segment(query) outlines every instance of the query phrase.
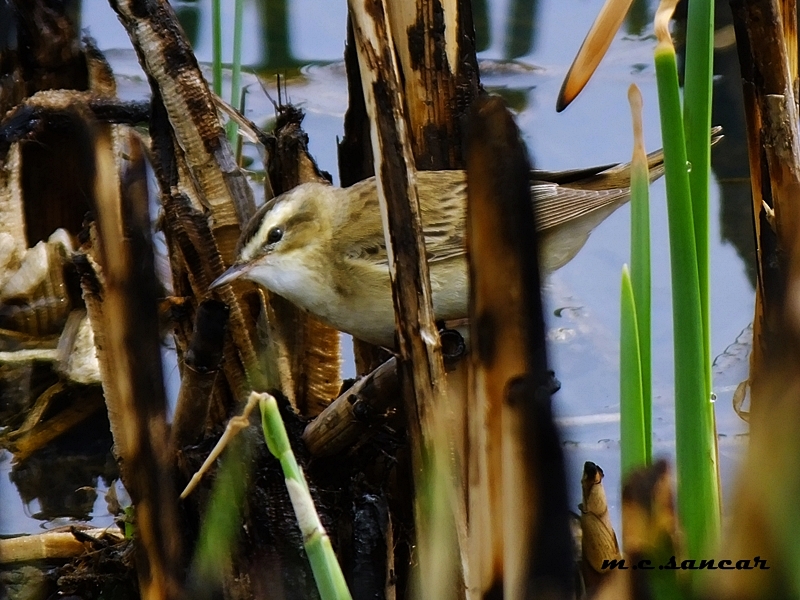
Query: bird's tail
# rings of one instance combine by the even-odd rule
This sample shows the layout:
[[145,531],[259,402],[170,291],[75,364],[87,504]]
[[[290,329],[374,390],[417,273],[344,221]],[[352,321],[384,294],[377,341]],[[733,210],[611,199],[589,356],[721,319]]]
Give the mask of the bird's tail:
[[[538,170],[532,170],[530,174],[530,181],[554,183],[565,186],[576,187],[586,190],[604,190],[626,188],[630,186],[630,162],[626,163],[612,163],[589,168],[555,172]],[[648,154],[648,165],[651,182],[657,179],[664,174],[663,150],[659,149]],[[717,126],[711,129],[711,145],[718,143],[723,138],[722,127]]]

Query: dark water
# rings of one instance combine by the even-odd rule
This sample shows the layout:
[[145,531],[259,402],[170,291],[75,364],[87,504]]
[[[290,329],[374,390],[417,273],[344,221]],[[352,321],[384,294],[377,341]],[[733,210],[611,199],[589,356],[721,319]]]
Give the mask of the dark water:
[[[648,150],[661,145],[652,56],[652,17],[656,2],[635,2],[631,14],[591,83],[575,103],[562,114],[555,113],[556,95],[571,61],[603,0],[474,0],[483,84],[510,101],[533,159],[540,168],[563,169],[630,160],[632,142],[627,87],[636,82],[644,97],[644,130]],[[619,527],[619,283],[622,264],[629,261],[629,209],[624,206],[597,228],[577,258],[547,279],[545,290],[552,365],[563,385],[555,400],[568,459],[572,504],[577,506],[582,462],[589,459],[604,467],[612,517]],[[711,194],[712,351],[716,359],[714,377],[724,491],[730,488],[744,445],[746,427],[731,410],[732,389],[747,376],[748,334],[753,308],[750,205],[736,49],[725,44],[724,2],[719,5],[714,122],[725,127],[726,139],[714,150]],[[336,139],[342,135],[342,122],[347,100],[343,66],[340,62],[345,40],[346,0],[289,1],[246,2],[244,63],[265,74],[265,85],[274,93],[274,72],[287,74],[289,99],[304,108],[311,150],[322,168],[337,176]],[[666,204],[663,180],[652,184],[654,429],[656,454],[674,456],[672,321]],[[122,97],[142,98],[148,90],[124,31],[103,0],[86,0],[83,4],[83,25],[107,54],[119,78]],[[37,499],[22,502],[9,478],[8,455],[0,467],[0,534],[31,532],[54,524],[34,518],[42,503]],[[210,1],[175,4],[201,61],[211,61]],[[252,75],[246,75],[248,116],[262,125],[273,115],[273,107]],[[112,521],[103,501],[104,481],[98,481],[99,492],[87,511],[100,525]],[[225,31],[231,31],[233,3],[224,2]],[[222,46],[230,49],[233,37],[225,35]]]

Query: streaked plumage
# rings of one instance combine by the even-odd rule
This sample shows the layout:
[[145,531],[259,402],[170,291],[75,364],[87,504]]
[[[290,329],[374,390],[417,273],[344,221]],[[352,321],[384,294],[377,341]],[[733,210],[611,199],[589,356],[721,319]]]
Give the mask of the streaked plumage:
[[[319,317],[330,325],[366,341],[389,347],[394,344],[394,317],[385,244],[374,177],[345,189],[318,183],[306,183],[266,203],[253,218],[241,236],[238,262],[212,285],[219,286],[237,278],[251,279]],[[543,270],[550,272],[568,262],[583,245],[592,229],[629,199],[629,164],[561,173],[532,172],[532,191],[538,229],[542,235],[540,248]],[[458,319],[467,316],[468,288],[465,250],[466,176],[463,171],[417,172],[417,183],[425,241],[430,270],[434,309],[437,319]],[[652,179],[662,175],[661,152],[649,155]]]

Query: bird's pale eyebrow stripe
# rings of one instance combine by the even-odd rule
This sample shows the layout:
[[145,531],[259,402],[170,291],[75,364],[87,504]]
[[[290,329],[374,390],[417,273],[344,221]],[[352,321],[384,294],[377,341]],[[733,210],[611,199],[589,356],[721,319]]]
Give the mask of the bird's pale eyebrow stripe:
[[[236,255],[246,260],[253,258],[261,247],[263,242],[254,240],[264,220],[265,215],[275,208],[277,199],[273,199],[261,207],[247,224],[240,237],[236,252]],[[307,210],[303,210],[292,215],[283,223],[276,223],[276,226],[284,227],[284,230],[290,230],[296,228],[301,224],[314,221],[316,217],[313,212]]]
[[248,245],[256,234],[263,220],[264,215],[271,210],[275,203],[275,199],[272,199],[259,208],[251,218],[243,229],[236,247],[236,255],[239,256]]

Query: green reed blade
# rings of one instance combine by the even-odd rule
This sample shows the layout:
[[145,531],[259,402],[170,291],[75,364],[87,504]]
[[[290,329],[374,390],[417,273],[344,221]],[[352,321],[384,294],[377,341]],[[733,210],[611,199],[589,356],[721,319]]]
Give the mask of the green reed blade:
[[683,117],[688,161],[691,166],[689,177],[691,191],[700,288],[706,362],[706,375],[707,394],[710,398],[712,390],[711,372],[709,267],[710,263],[709,220],[710,145],[709,134],[711,127],[714,5],[712,0],[692,0],[688,5]]
[[222,46],[221,5],[221,0],[212,0],[212,87],[215,94],[221,97],[222,91],[222,56],[221,58]]
[[635,303],[640,357],[646,465],[652,463],[652,359],[651,328],[651,266],[648,161],[644,144],[641,113],[642,109],[641,95],[635,84],[629,87],[629,100],[632,112],[634,135],[634,148],[631,166],[631,256],[630,277]]
[[623,480],[633,469],[644,466],[647,461],[647,457],[641,360],[637,322],[637,308],[627,264],[622,267],[621,292],[620,353],[620,395],[621,473]]
[[675,52],[667,31],[655,50],[655,61],[665,161],[672,279],[675,375],[676,442],[679,513],[686,531],[689,556],[700,556],[717,539],[719,531],[719,492],[717,477],[713,405],[706,391],[706,361],[694,225]]
[[[233,62],[232,66],[230,106],[239,108],[241,100],[241,70],[243,15],[244,0],[235,0],[234,17]],[[236,145],[238,130],[238,126],[233,120],[229,120],[226,127],[227,136],[232,146],[236,149]]]

